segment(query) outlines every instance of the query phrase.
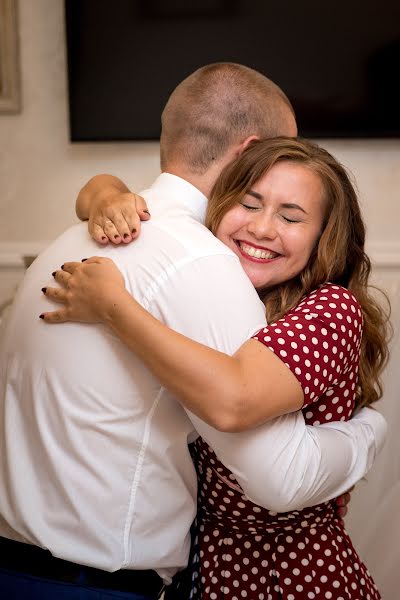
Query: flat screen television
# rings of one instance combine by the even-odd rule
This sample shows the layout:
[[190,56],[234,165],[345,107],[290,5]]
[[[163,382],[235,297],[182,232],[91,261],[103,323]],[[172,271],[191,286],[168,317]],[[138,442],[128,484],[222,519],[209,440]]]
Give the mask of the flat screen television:
[[70,130],[71,141],[153,140],[159,138],[161,111],[170,93],[181,80],[197,68],[208,63],[226,61],[243,63],[260,71],[280,85],[290,98],[297,114],[300,134],[309,137],[400,137],[400,0],[336,0],[332,3],[316,0],[119,0],[65,0],[68,58]]

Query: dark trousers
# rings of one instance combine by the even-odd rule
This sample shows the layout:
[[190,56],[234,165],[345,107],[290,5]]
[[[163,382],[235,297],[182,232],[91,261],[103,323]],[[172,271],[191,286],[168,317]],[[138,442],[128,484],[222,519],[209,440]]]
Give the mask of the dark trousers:
[[133,593],[101,589],[90,587],[76,583],[67,583],[48,580],[33,576],[6,570],[7,569],[0,569],[0,596],[1,600],[154,600],[155,596],[146,596]]
[[122,570],[111,573],[102,570],[73,563],[54,557],[46,550],[0,537],[0,600],[144,600],[157,600],[161,594],[163,587],[163,582],[154,570]]

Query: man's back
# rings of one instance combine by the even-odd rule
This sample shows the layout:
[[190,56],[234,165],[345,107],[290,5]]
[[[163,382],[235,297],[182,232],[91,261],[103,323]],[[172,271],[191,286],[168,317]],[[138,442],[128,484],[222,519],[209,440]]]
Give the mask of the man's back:
[[[48,282],[48,275],[66,259],[77,260],[100,252],[89,237],[84,224],[69,229],[44,252],[30,268],[18,293],[2,343],[0,374],[2,402],[0,417],[1,477],[5,491],[0,500],[0,513],[7,523],[0,524],[0,535],[49,548],[53,554],[74,562],[109,570],[124,568],[155,568],[164,575],[167,568],[185,565],[189,543],[187,533],[195,513],[196,479],[186,444],[194,428],[183,410],[126,348],[105,327],[69,323],[56,328],[49,327],[38,318],[47,301],[40,296],[40,287]],[[132,245],[116,248],[101,248],[101,254],[112,257],[123,272],[128,290],[156,316],[177,329],[221,350],[232,352],[250,335],[263,325],[263,311],[250,284],[241,271],[236,258],[201,225],[206,200],[197,190],[179,178],[164,174],[146,195],[153,218],[145,227],[142,237]],[[218,289],[236,281],[241,302],[247,301],[241,324],[226,305],[218,309]],[[201,316],[202,296],[215,296],[215,313]],[[217,324],[223,317],[229,325],[221,323],[221,334]]]

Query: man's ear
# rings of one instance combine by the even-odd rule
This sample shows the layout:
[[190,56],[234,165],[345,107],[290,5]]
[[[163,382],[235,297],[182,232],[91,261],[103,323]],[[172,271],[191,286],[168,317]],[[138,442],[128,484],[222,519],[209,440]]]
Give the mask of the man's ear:
[[236,151],[236,156],[240,156],[243,152],[252,142],[260,139],[259,136],[253,135],[251,135],[244,140],[237,146]]

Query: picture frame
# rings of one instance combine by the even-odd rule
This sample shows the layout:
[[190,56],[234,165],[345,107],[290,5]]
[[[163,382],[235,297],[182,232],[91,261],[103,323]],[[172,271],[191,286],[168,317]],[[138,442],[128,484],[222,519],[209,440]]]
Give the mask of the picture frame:
[[19,60],[18,19],[18,4],[17,0],[0,0],[0,113],[20,113],[21,107],[20,75]]

